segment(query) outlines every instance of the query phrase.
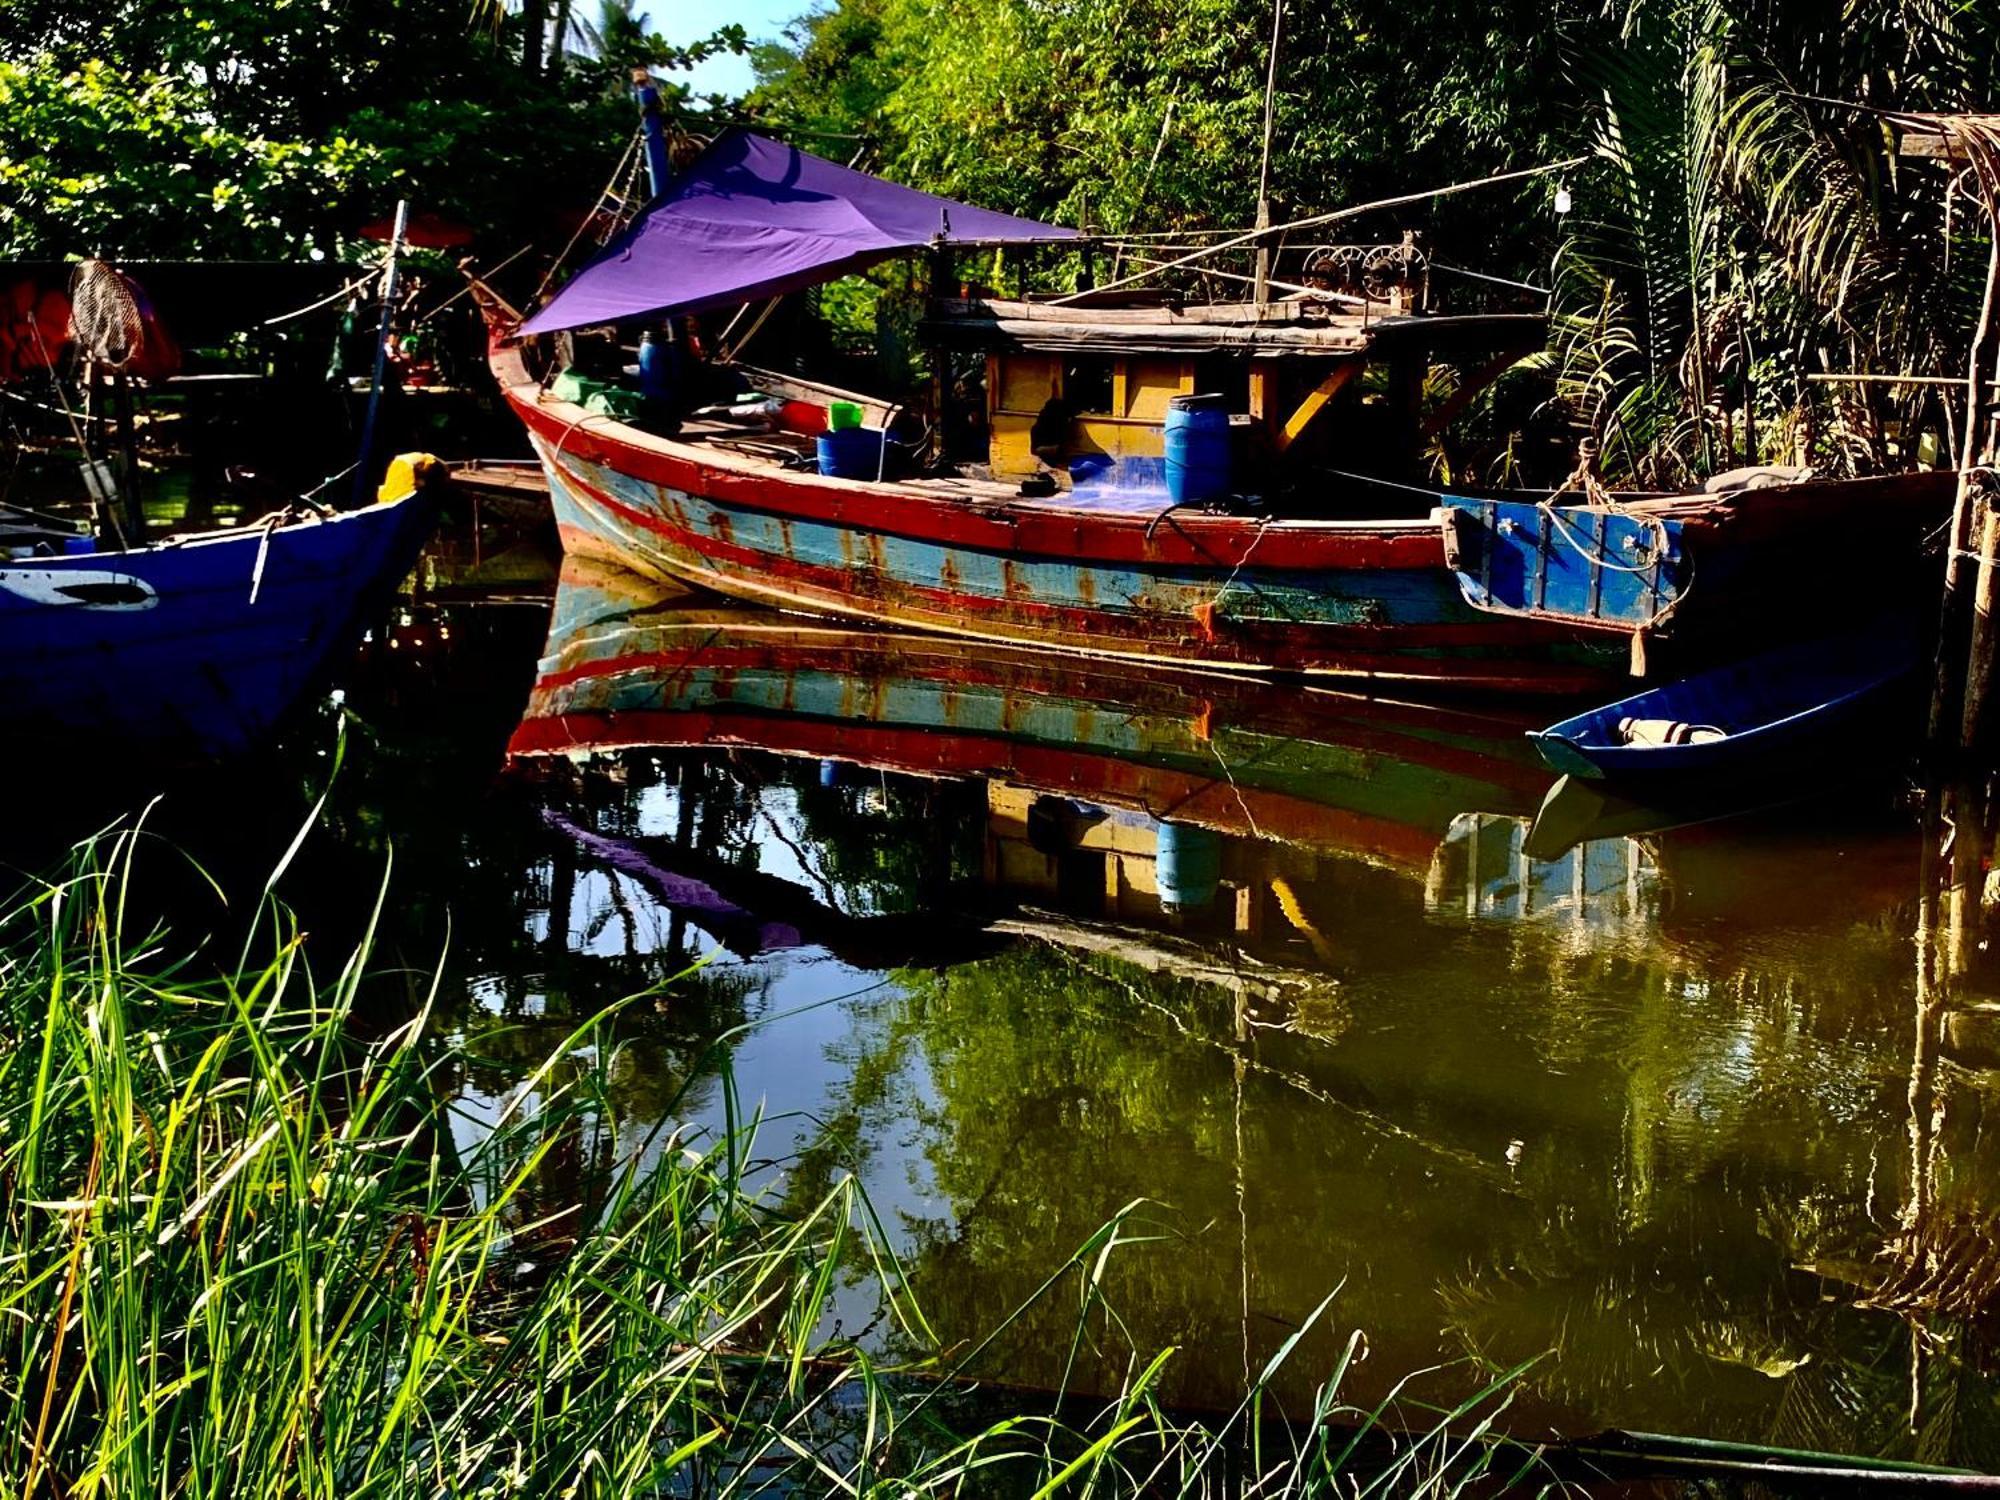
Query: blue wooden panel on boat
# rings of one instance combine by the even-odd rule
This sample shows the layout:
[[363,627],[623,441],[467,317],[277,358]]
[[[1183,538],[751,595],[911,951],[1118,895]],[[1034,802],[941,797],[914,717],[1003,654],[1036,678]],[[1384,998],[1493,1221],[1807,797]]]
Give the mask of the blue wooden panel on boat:
[[1693,568],[1683,549],[1680,523],[1632,513],[1530,503],[1446,497],[1440,512],[1447,566],[1454,572],[1465,601],[1480,610],[1632,629],[1660,624],[1688,590]]

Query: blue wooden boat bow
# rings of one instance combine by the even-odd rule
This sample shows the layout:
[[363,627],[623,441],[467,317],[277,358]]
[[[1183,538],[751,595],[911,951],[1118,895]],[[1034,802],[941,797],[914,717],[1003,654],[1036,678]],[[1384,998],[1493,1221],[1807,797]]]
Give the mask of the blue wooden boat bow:
[[61,757],[57,764],[135,752],[167,760],[231,755],[253,747],[339,664],[413,565],[435,519],[432,500],[407,465],[408,492],[354,511],[327,515],[283,512],[248,527],[171,539],[128,550],[0,560],[0,722],[8,755]]

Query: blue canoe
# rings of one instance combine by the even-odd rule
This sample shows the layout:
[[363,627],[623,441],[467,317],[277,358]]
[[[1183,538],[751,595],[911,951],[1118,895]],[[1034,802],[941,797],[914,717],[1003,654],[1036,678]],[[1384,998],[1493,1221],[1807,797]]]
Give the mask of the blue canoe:
[[[1551,768],[1580,779],[1614,781],[1643,792],[1662,793],[1741,785],[1754,778],[1812,779],[1827,771],[1864,770],[1887,750],[1913,737],[1916,725],[1913,690],[1920,652],[1913,634],[1898,625],[1886,625],[1833,638],[1793,644],[1605,705],[1531,734],[1539,752]],[[1622,727],[1630,722],[1638,734],[1696,731],[1683,743],[1637,743]]]
[[55,764],[137,755],[168,760],[228,756],[255,746],[340,663],[413,565],[435,519],[432,499],[421,491],[347,513],[285,517],[222,532],[173,538],[130,550],[0,559],[0,749],[8,758],[45,757]]

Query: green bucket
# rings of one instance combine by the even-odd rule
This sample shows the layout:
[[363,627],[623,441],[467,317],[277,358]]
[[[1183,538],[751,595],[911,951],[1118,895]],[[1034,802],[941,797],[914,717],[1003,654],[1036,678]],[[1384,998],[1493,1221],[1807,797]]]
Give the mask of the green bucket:
[[863,410],[859,404],[846,401],[834,401],[827,407],[827,431],[840,431],[857,428],[862,424]]

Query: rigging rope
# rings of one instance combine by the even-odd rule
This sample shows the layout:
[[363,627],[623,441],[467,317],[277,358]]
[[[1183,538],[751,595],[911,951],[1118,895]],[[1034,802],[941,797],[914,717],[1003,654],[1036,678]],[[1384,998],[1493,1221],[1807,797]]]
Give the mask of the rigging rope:
[[1370,212],[1575,168],[1591,160],[1585,155],[1433,189],[1410,193],[1279,224],[1256,228],[1232,238],[1090,290],[1054,299],[1045,305],[1060,306],[1127,285],[1223,251],[1241,247],[1269,235],[1341,221]]
[[622,196],[617,193],[618,183],[628,175],[628,166],[636,168],[644,132],[635,130],[624,153],[594,202],[563,249],[548,268],[528,304],[539,303],[554,278],[578,243],[596,222],[607,201],[620,198],[625,202],[630,200],[630,187]]

